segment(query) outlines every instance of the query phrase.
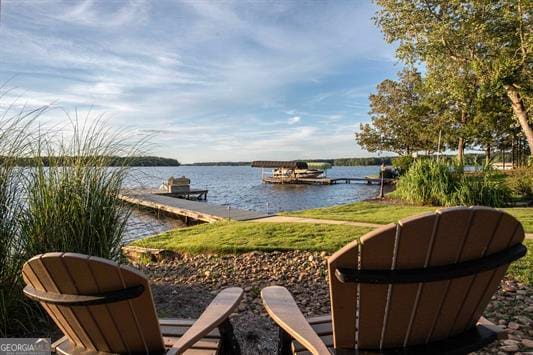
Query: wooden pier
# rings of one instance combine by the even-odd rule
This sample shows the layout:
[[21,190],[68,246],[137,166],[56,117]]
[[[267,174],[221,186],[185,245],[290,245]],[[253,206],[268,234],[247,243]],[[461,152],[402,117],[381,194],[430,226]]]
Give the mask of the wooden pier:
[[181,192],[167,193],[163,194],[172,197],[179,198],[183,198],[189,200],[207,200],[207,198],[208,190],[200,190],[192,189],[190,190]]
[[169,193],[163,193],[157,190],[131,190],[120,195],[120,199],[128,203],[157,211],[161,211],[180,218],[184,220],[187,225],[191,220],[211,223],[224,220],[230,220],[243,221],[269,217],[268,214],[245,210],[203,202],[188,200],[174,197]]
[[[320,185],[347,184],[354,182],[363,182],[369,185],[374,184],[381,184],[381,179],[377,177],[358,177],[336,178],[329,178],[325,177],[321,178],[282,178],[267,176],[263,177],[263,182],[273,184],[297,184]],[[394,182],[394,179],[384,178],[384,184],[390,184]]]

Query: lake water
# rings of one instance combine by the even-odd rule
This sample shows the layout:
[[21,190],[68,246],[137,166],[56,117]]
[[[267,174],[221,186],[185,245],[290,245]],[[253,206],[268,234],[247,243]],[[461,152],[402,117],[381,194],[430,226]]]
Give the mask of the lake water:
[[[178,177],[183,175],[190,179],[192,188],[209,190],[208,197],[208,202],[238,208],[271,213],[321,207],[363,200],[377,196],[379,189],[379,185],[367,185],[361,182],[349,184],[325,185],[279,185],[263,184],[261,180],[261,169],[253,168],[246,166],[181,166],[179,167],[152,167],[132,168],[130,175],[126,182],[127,187],[148,188],[157,188],[171,176]],[[157,218],[152,214],[147,212],[134,211],[128,226],[127,239],[133,239],[178,227],[183,224],[173,219],[161,217]],[[360,167],[334,167],[326,172],[328,177],[360,177],[379,174],[379,166],[362,166]]]

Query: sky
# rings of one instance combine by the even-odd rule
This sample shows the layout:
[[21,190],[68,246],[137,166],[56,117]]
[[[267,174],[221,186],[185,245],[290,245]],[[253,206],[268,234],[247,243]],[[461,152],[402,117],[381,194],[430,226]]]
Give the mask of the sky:
[[19,105],[30,107],[53,105],[42,119],[54,123],[66,122],[65,112],[75,112],[91,121],[103,113],[106,124],[117,130],[127,130],[137,136],[149,135],[152,146],[150,153],[177,159],[182,162],[276,160],[372,156],[355,143],[354,134],[361,123],[369,122],[368,96],[383,79],[395,77],[401,67],[394,56],[394,46],[386,43],[372,19],[376,9],[373,3],[362,0],[342,1],[184,1],[162,0],[155,1],[89,0],[84,1],[2,0],[0,20],[0,83],[4,83],[0,110]]

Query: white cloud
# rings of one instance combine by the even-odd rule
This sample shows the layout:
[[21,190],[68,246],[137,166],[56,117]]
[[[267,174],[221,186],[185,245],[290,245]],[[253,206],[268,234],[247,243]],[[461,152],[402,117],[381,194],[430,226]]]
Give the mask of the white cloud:
[[299,123],[301,121],[301,117],[299,116],[292,116],[294,117],[290,117],[287,122],[288,122],[289,125],[293,125]]
[[[13,85],[19,87],[27,104],[40,105],[56,102],[67,109],[80,105],[82,110],[110,113],[114,122],[149,131],[171,148],[162,150],[162,154],[175,151],[191,160],[212,160],[249,159],[258,155],[285,151],[287,157],[308,152],[328,155],[328,149],[342,149],[347,157],[356,148],[353,139],[346,139],[350,132],[336,133],[337,127],[345,127],[349,121],[366,119],[366,98],[379,79],[367,79],[353,74],[369,58],[389,65],[393,48],[385,44],[370,18],[375,8],[364,2],[308,3],[293,2],[253,3],[211,1],[161,2],[133,1],[116,2],[92,1],[75,2],[65,1],[11,2],[3,3],[0,42],[0,83],[15,74]],[[332,148],[332,137],[339,138],[343,145]],[[307,141],[312,135],[314,142],[311,149]],[[354,77],[351,84],[345,77]],[[282,119],[284,113],[291,118]]]

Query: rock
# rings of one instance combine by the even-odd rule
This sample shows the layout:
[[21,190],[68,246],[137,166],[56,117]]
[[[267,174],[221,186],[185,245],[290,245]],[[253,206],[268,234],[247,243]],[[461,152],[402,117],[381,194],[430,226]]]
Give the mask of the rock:
[[508,323],[507,327],[514,330],[518,330],[520,328],[520,324],[511,321],[511,322]]
[[500,347],[500,349],[506,352],[513,352],[513,353],[518,351],[519,349],[518,345],[514,344],[512,345],[507,345]]
[[[235,314],[231,316],[233,325],[244,354],[269,354],[277,352],[277,329],[266,313],[259,295],[261,289],[270,285],[278,285],[286,287],[294,296],[303,313],[307,316],[317,316],[330,313],[326,253],[294,251],[269,253],[259,252],[223,256],[189,255],[184,254],[177,258],[162,260],[140,268],[150,279],[157,310],[166,317],[187,318],[197,318],[219,291],[226,287],[236,286],[245,289],[245,295]],[[505,354],[518,351],[532,351],[533,331],[530,326],[533,312],[533,288],[508,279],[502,281],[500,290],[493,296],[483,316],[496,324],[507,326],[509,338],[504,342],[496,342],[478,352],[478,354]]]
[[522,339],[522,342],[523,346],[529,349],[533,349],[533,340],[531,339]]

